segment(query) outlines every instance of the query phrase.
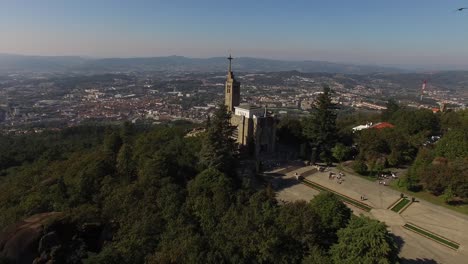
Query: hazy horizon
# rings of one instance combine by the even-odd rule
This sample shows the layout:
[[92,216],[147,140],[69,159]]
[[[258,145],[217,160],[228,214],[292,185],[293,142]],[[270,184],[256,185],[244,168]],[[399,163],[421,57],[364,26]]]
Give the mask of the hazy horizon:
[[0,9],[0,30],[2,34],[0,53],[47,56],[76,56],[102,58],[158,57],[174,55],[197,58],[221,57],[230,51],[237,57],[252,57],[269,59],[303,61],[309,60],[368,65],[378,65],[405,68],[419,68],[434,69],[441,68],[468,69],[468,34],[462,34],[467,31],[468,12],[455,12],[455,8],[467,5],[466,1],[402,1],[380,2],[367,0],[355,1],[296,1],[290,4],[279,1],[195,1],[114,1],[104,0],[96,3],[92,1],[66,2],[55,0],[40,1],[22,0],[3,0]]

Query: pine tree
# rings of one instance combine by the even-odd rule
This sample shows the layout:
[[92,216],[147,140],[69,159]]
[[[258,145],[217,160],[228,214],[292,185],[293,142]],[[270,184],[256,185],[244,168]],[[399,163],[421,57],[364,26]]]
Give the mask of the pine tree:
[[133,151],[130,145],[128,144],[123,144],[118,153],[116,161],[116,166],[117,172],[121,179],[128,182],[134,179],[135,175],[135,165],[132,157],[133,153]]
[[332,103],[331,96],[332,92],[329,87],[325,85],[323,88],[323,93],[319,95],[315,101],[313,110],[310,116],[304,120],[303,133],[306,139],[307,139],[312,150],[311,160],[314,164],[317,159],[317,156],[320,155],[320,159],[327,162],[331,162],[332,156],[332,149],[336,142],[337,137],[336,118],[337,117],[336,110],[336,105]]
[[121,136],[117,133],[116,132],[112,132],[105,135],[104,142],[103,146],[105,155],[106,155],[114,162],[119,151],[123,143]]
[[400,105],[392,98],[393,99],[389,99],[386,104],[386,109],[383,111],[382,112],[381,116],[383,121],[389,121],[392,117],[392,115],[400,109]]
[[236,160],[235,156],[237,151],[237,147],[235,141],[232,137],[235,128],[230,124],[231,113],[227,111],[226,106],[222,103],[215,112],[208,125],[204,136],[202,148],[200,152],[200,165],[204,168],[212,168],[231,175]]

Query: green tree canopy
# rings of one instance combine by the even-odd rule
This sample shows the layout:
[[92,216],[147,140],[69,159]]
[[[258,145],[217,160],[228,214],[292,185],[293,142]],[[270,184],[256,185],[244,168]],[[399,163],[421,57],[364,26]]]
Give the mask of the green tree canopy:
[[453,160],[459,158],[468,158],[468,130],[452,129],[445,134],[436,144],[435,152],[437,156],[441,156]]
[[130,145],[128,144],[123,144],[118,153],[116,161],[116,166],[117,172],[121,179],[125,181],[129,182],[135,179],[136,174],[136,170],[133,158],[133,151]]
[[277,130],[278,140],[280,143],[289,144],[300,144],[303,140],[302,129],[303,131],[302,124],[299,119],[295,119],[291,117],[286,117],[281,119],[277,127]]
[[331,97],[332,91],[326,84],[323,88],[323,93],[320,94],[315,101],[311,115],[304,120],[303,129],[303,134],[309,144],[312,148],[312,154],[311,159],[314,163],[318,155],[325,161],[330,162],[332,157],[331,151],[337,140],[337,133],[336,120],[337,116],[336,111],[336,105],[332,101]]
[[351,149],[341,143],[337,143],[332,149],[332,154],[334,158],[340,162],[344,161],[349,157],[351,153]]
[[438,134],[440,129],[439,121],[437,117],[431,110],[427,109],[410,110],[406,109],[400,109],[393,114],[391,121],[393,122],[397,129],[408,135],[414,135],[422,133],[426,135],[431,135]]
[[332,261],[337,264],[360,263],[373,263],[386,264],[397,263],[398,257],[398,250],[396,245],[386,227],[382,222],[365,217],[353,217],[348,226],[338,231],[338,243],[331,248]]
[[200,163],[203,168],[212,168],[231,175],[235,166],[236,149],[237,147],[235,141],[232,137],[235,128],[230,124],[231,115],[224,104],[221,104],[215,112],[212,118],[211,118],[202,142],[202,147],[200,153]]
[[229,208],[232,202],[234,191],[234,189],[232,181],[222,173],[213,168],[209,168],[198,175],[188,184],[188,199],[187,204],[189,208],[199,220],[203,229],[207,232],[211,232],[217,225],[220,218]]
[[307,252],[303,249],[311,248],[317,246],[320,241],[321,220],[310,205],[304,201],[297,201],[299,202],[288,203],[280,207],[279,214],[277,220],[279,227],[285,235],[283,239],[289,255],[293,255],[298,257],[298,261],[302,259]]
[[261,191],[255,193],[249,197],[245,204],[239,203],[232,207],[227,212],[222,219],[221,224],[216,241],[228,262],[233,263],[244,263],[248,262],[263,263],[291,263],[294,258],[297,262],[298,257],[290,254],[291,252],[284,249],[288,246],[283,243],[281,230],[277,225],[278,208],[275,200],[268,195],[266,191]]
[[[350,210],[333,195],[325,193],[318,195],[313,201],[278,204],[274,192],[271,188],[260,190],[246,186],[239,187],[230,167],[231,175],[216,169],[214,165],[203,165],[197,161],[201,150],[207,144],[225,144],[230,132],[228,115],[224,110],[210,120],[206,134],[211,133],[211,141],[204,137],[186,137],[189,125],[158,125],[149,127],[129,126],[125,129],[118,127],[108,127],[105,135],[104,129],[81,128],[48,134],[28,135],[18,137],[0,136],[0,146],[7,146],[3,151],[12,156],[14,162],[1,169],[0,192],[0,230],[33,214],[60,211],[64,216],[47,225],[45,233],[56,232],[60,238],[59,245],[51,252],[42,251],[37,254],[46,257],[48,262],[67,263],[292,263],[330,263],[329,247],[337,240],[336,232],[347,225],[351,214]],[[204,156],[209,164],[211,158],[218,160],[215,164],[229,164],[230,158],[235,159],[235,144],[228,148]],[[454,195],[463,190],[461,182],[462,177],[450,181]],[[451,162],[449,166],[454,171],[468,171],[461,162]],[[37,142],[38,150],[28,145]],[[216,139],[217,132],[225,134]],[[51,146],[43,143],[51,139]]]
[[321,231],[320,235],[321,243],[326,246],[328,246],[335,242],[337,230],[341,229],[347,225],[349,220],[351,217],[351,210],[338,199],[334,194],[327,192],[322,192],[309,202],[313,212],[317,215],[320,220]]
[[383,111],[382,112],[381,116],[382,120],[387,121],[388,121],[392,118],[393,114],[399,110],[400,109],[400,105],[392,98],[393,99],[388,100],[386,104],[386,109]]

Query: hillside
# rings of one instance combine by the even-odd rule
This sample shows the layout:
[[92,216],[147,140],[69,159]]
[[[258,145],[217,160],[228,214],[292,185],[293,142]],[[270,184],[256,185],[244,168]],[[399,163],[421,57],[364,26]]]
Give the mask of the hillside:
[[[119,127],[90,126],[64,129],[60,132],[50,132],[21,136],[0,136],[0,145],[5,151],[0,155],[0,263],[150,263],[333,263],[342,263],[346,257],[356,257],[363,262],[386,259],[389,264],[395,263],[398,250],[384,223],[364,217],[352,217],[350,209],[331,193],[318,194],[311,202],[302,201],[282,204],[276,200],[274,191],[266,184],[252,185],[262,176],[255,176],[254,170],[241,178],[237,172],[241,170],[231,139],[219,136],[229,125],[228,119],[219,119],[220,112],[213,117],[205,135],[193,137],[184,137],[191,125],[140,127],[126,123]],[[358,237],[377,248],[385,248],[366,255],[343,256],[341,248],[346,247],[349,235]],[[361,229],[374,235],[364,237]]]
[[[0,72],[67,72],[71,71],[88,72],[112,72],[119,71],[123,72],[136,71],[149,71],[206,72],[218,71],[225,68],[227,63],[225,57],[205,58],[191,58],[179,56],[136,58],[116,58],[94,59],[75,57],[26,56],[16,55],[0,54]],[[242,57],[234,59],[233,66],[237,71],[254,72],[262,71],[266,72],[289,71],[294,70],[302,72],[318,72],[341,73],[364,74],[378,72],[395,73],[404,71],[396,68],[362,65],[345,64],[322,61],[288,61],[254,58]]]
[[22,55],[0,54],[0,73],[11,72],[65,72],[71,70],[84,64],[86,60],[80,57],[74,56],[30,56]]

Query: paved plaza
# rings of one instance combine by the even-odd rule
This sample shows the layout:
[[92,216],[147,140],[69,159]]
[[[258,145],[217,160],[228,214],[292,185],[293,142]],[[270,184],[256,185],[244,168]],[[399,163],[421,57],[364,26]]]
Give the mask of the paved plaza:
[[[316,183],[359,201],[362,195],[366,197],[365,203],[373,208],[369,213],[348,204],[356,215],[362,214],[386,223],[392,233],[397,236],[401,248],[400,255],[403,259],[403,263],[468,263],[468,216],[450,210],[418,199],[400,214],[387,209],[400,198],[400,193],[388,187],[379,184],[348,173],[343,177],[344,181],[340,184],[334,179],[329,179],[329,172],[340,172],[335,168],[330,168],[323,172],[319,172],[311,166],[292,166],[272,171],[270,175],[272,186],[277,192],[277,200],[284,201],[310,200],[320,192],[307,186],[296,179],[296,174],[301,175],[307,180]],[[454,241],[460,244],[460,248],[456,251],[404,228],[403,226],[407,221]]]

